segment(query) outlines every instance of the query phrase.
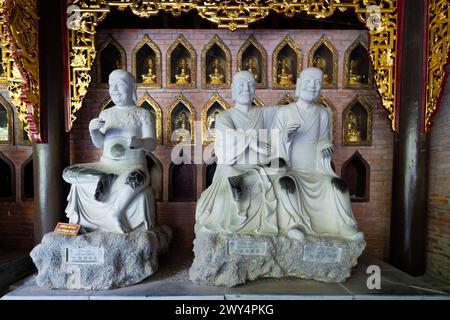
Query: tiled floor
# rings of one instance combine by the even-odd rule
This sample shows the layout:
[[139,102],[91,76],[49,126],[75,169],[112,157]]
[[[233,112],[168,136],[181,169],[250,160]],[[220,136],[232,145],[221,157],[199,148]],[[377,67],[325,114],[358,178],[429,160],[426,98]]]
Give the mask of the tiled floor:
[[[344,283],[323,283],[311,280],[304,280],[292,277],[279,279],[267,278],[248,283],[231,288],[215,287],[198,285],[189,281],[188,272],[192,257],[187,255],[176,258],[172,257],[163,257],[160,262],[160,270],[140,284],[124,288],[102,291],[64,290],[51,290],[40,288],[36,285],[34,276],[28,278],[11,288],[15,289],[1,298],[5,300],[56,300],[60,299],[89,300],[152,300],[156,299],[171,300],[181,299],[224,300],[251,299],[316,300],[401,299],[413,299],[450,300],[450,295],[398,270],[386,263],[374,258],[365,256],[361,257],[350,278]],[[366,272],[368,265],[378,265],[381,270],[381,289],[368,289],[366,283],[369,276]]]

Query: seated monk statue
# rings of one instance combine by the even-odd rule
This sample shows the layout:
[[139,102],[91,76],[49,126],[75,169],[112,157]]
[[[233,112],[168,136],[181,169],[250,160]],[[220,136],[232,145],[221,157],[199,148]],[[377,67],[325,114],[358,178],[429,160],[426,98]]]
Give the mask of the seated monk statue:
[[94,145],[103,151],[100,162],[74,165],[65,169],[63,173],[63,179],[71,185],[66,212],[70,223],[81,224],[88,232],[97,229],[112,232],[128,232],[142,226],[149,230],[154,226],[154,219],[155,215],[152,191],[149,185],[150,179],[146,164],[146,153],[153,151],[155,147],[155,134],[151,113],[143,108],[135,106],[136,94],[136,82],[130,73],[121,69],[112,71],[109,77],[109,92],[112,100],[115,105],[101,112],[98,118],[91,120],[89,127],[91,139]]
[[[287,199],[287,192],[279,188],[275,189],[271,177],[276,177],[276,171],[269,166],[270,145],[266,128],[270,128],[277,107],[254,107],[252,103],[255,93],[256,82],[253,75],[250,71],[240,71],[233,76],[232,83],[232,97],[235,102],[235,106],[218,114],[215,121],[215,137],[214,148],[217,159],[217,166],[212,183],[202,194],[196,205],[196,231],[202,228],[212,232],[220,232],[238,234],[266,234],[277,235],[287,233],[287,235],[299,237],[299,230],[294,230],[290,235],[287,227],[293,221],[287,215],[296,215],[296,226],[300,224],[298,216],[293,210],[279,209],[278,199]],[[280,219],[279,212],[284,216]]]
[[297,80],[296,94],[298,101],[279,108],[272,127],[281,131],[281,143],[273,144],[272,153],[287,162],[289,169],[279,181],[282,187],[289,191],[289,201],[301,217],[309,217],[308,228],[302,228],[307,233],[323,236],[332,236],[355,240],[363,240],[363,234],[357,230],[356,220],[353,216],[348,188],[342,180],[338,178],[331,167],[331,156],[333,151],[332,138],[332,125],[330,109],[313,103],[320,95],[323,77],[323,71],[318,68],[305,68]]

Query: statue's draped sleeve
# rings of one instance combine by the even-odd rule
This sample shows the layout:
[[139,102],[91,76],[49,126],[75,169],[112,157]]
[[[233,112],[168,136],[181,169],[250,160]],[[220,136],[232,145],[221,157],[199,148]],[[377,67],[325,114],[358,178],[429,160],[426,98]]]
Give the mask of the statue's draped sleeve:
[[[255,148],[258,147],[251,144],[257,144],[256,138],[256,131],[251,131],[243,129],[237,129],[229,115],[223,112],[217,116],[216,127],[215,152],[218,159],[218,164],[231,165],[236,164],[239,158],[244,155],[246,151],[249,147]],[[252,136],[253,133],[255,136]]]
[[317,165],[317,170],[321,172],[329,175],[336,176],[336,175],[331,166],[331,155],[323,155],[322,151],[333,146],[332,139],[332,132],[331,109],[321,106],[320,107],[322,108],[320,114],[320,129],[319,138],[317,146],[317,159],[319,159]]

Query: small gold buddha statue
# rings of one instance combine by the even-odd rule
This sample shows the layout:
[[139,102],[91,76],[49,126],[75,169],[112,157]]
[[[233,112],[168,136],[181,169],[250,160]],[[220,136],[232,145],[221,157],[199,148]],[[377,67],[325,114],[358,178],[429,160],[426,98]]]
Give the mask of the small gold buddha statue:
[[319,55],[314,61],[314,66],[321,69],[323,72],[323,83],[327,85],[331,84],[330,83],[330,75],[326,72],[327,68],[327,63],[326,59]]
[[362,81],[362,76],[357,73],[358,64],[359,64],[358,60],[356,59],[352,59],[351,61],[350,59],[349,74],[349,83],[352,84],[362,84],[361,79]]
[[181,111],[177,116],[175,120],[175,129],[173,132],[174,135],[172,139],[177,142],[180,143],[180,142],[189,141],[190,133],[189,117],[185,111]]
[[247,61],[247,62],[245,70],[250,71],[254,76],[256,82],[258,82],[258,76],[259,78],[258,72],[257,65],[256,67],[257,61],[253,57],[249,57]]
[[361,140],[361,134],[358,128],[359,127],[358,122],[356,115],[352,112],[350,111],[348,115],[348,117],[346,127],[346,141],[349,142],[360,142]]
[[175,75],[175,79],[176,79],[175,83],[184,85],[185,84],[189,84],[190,82],[190,70],[188,66],[187,62],[185,58],[181,58],[179,61],[179,66]]
[[220,60],[216,58],[213,61],[213,65],[212,67],[213,73],[209,75],[210,80],[210,84],[215,85],[223,84],[224,76],[221,72],[221,67]]
[[152,84],[156,82],[155,66],[152,58],[149,58],[147,61],[147,70],[148,68],[147,74],[143,75],[142,74],[143,82],[143,83]]
[[122,69],[122,66],[121,59],[119,58],[115,60],[114,63],[114,68],[117,69]]
[[279,63],[280,63],[280,67],[279,82],[280,85],[285,86],[293,85],[293,76],[291,72],[289,59],[285,57],[283,57]]

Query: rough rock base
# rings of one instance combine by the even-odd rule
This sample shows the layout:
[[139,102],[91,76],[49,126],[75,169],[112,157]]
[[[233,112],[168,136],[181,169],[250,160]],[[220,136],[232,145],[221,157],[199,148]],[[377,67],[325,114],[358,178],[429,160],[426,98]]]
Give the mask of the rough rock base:
[[162,226],[149,231],[142,231],[136,230],[130,233],[123,234],[98,231],[76,236],[63,235],[51,232],[44,236],[41,243],[34,248],[30,254],[38,269],[37,284],[41,287],[56,289],[74,289],[97,290],[108,289],[132,285],[141,281],[154,273],[158,267],[158,254],[167,251],[172,235],[171,230],[166,226]]
[[202,284],[230,287],[260,278],[292,276],[326,282],[343,282],[350,276],[352,267],[357,264],[357,259],[362,253],[366,245],[365,241],[357,241],[329,238],[321,238],[308,236],[303,240],[294,240],[280,236],[260,236],[238,235],[219,233],[213,233],[203,228],[197,231],[194,246],[195,259],[190,270],[190,279],[194,282]]

